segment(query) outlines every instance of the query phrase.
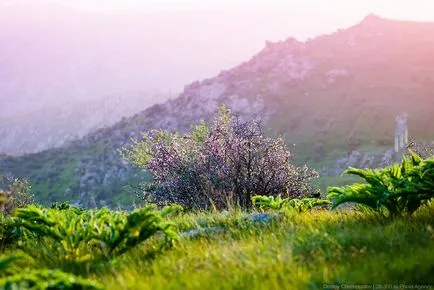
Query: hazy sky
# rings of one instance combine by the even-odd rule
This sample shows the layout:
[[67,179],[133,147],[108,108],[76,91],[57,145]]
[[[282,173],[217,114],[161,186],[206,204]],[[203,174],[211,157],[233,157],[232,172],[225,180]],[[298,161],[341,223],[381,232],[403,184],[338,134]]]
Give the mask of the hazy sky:
[[[100,83],[118,85],[121,89],[113,89],[113,92],[130,89],[154,89],[172,91],[180,91],[184,85],[195,80],[214,76],[224,69],[228,69],[248,60],[263,48],[266,40],[277,41],[292,37],[302,40],[355,25],[372,12],[382,17],[403,20],[434,21],[434,0],[0,0],[0,30],[5,34],[20,33],[26,39],[34,33],[39,41],[29,41],[33,46],[29,48],[18,44],[9,50],[17,55],[14,65],[23,67],[16,77],[31,73],[37,77],[46,74],[47,68],[42,65],[33,65],[38,60],[46,64],[45,57],[52,57],[44,46],[56,48],[55,52],[71,59],[75,56],[78,61],[65,62],[65,69],[56,61],[47,62],[57,69],[55,76],[65,71],[76,70],[79,77],[92,71],[86,64],[98,64],[98,76],[116,72],[131,83],[122,87],[116,82],[105,79]],[[21,19],[32,19],[24,26],[12,29],[1,22],[8,17],[11,23],[19,18],[10,11],[19,11]],[[46,30],[36,31],[35,26],[45,21],[52,30],[61,29],[58,36]],[[69,28],[69,18],[74,19],[73,32],[65,33]],[[2,4],[11,5],[19,9],[2,9]],[[46,3],[57,3],[68,9]],[[23,55],[33,59],[22,61]],[[51,74],[46,82],[51,85]],[[70,42],[81,45],[71,47]],[[26,49],[34,49],[30,55]],[[81,13],[69,13],[76,10]],[[85,86],[80,82],[80,88]],[[22,50],[22,57],[18,52]]]
[[[184,10],[201,12],[202,11],[225,11],[240,13],[240,18],[246,17],[249,12],[273,14],[285,14],[288,18],[285,23],[278,22],[283,26],[281,34],[283,38],[290,35],[303,39],[321,34],[331,32],[339,28],[344,28],[355,24],[368,14],[374,13],[383,17],[406,20],[434,21],[434,0],[30,0],[0,0],[0,2],[17,3],[23,1],[29,3],[54,2],[80,10],[96,12],[117,13],[121,12],[134,13],[151,13],[162,10],[169,11]],[[274,28],[270,37],[271,39],[276,32]],[[275,20],[269,19],[270,23]],[[299,26],[295,30],[294,26]]]
[[343,17],[357,17],[369,13],[376,13],[386,17],[420,20],[434,20],[434,0],[51,0],[81,9],[116,11],[122,10],[126,11],[131,10],[178,9],[201,10],[221,9],[226,10],[255,10],[284,11],[302,13],[311,13],[319,15],[340,15]]
[[[269,18],[268,23],[258,22],[258,29],[264,30],[264,26],[270,26],[269,39],[274,40],[282,39],[291,36],[302,39],[320,34],[332,32],[338,28],[344,28],[355,24],[369,14],[373,13],[383,17],[396,19],[424,21],[434,21],[434,0],[0,0],[0,4],[5,3],[11,4],[20,3],[29,3],[33,5],[46,2],[53,2],[84,11],[112,13],[153,13],[159,11],[175,11],[184,10],[196,12],[211,11],[217,12],[221,11],[238,13],[240,19],[248,19],[250,13],[271,15],[276,14],[279,20]],[[282,23],[282,13],[286,18]]]

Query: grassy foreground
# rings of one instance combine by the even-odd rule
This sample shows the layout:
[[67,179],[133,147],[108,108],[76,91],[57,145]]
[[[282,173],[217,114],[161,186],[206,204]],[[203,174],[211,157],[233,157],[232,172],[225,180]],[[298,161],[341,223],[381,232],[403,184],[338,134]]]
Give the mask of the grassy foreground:
[[[379,290],[379,284],[397,285],[397,289],[404,289],[405,285],[434,285],[434,205],[421,208],[410,217],[387,219],[377,214],[347,210],[331,211],[321,210],[299,213],[285,211],[270,213],[273,218],[262,221],[252,220],[248,213],[236,210],[220,213],[181,214],[171,218],[176,225],[181,238],[172,248],[162,251],[154,251],[158,243],[158,238],[154,238],[109,262],[100,262],[73,269],[59,263],[55,256],[47,255],[45,246],[34,242],[33,258],[20,263],[22,268],[61,268],[100,283],[107,289],[324,289],[333,285],[363,284]],[[5,254],[13,253],[18,250],[7,250]]]

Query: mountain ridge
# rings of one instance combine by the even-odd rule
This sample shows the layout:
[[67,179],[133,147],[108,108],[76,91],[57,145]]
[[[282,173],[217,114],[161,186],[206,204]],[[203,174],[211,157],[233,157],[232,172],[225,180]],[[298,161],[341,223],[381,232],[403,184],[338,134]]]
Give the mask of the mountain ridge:
[[[130,91],[143,91],[143,101],[138,102],[132,97],[121,105],[127,107],[132,103],[137,103],[120,115],[127,116],[137,113],[149,105],[166,100],[174,92],[178,93],[185,83],[203,76],[215,74],[220,68],[233,65],[256,49],[259,36],[263,31],[257,31],[253,34],[240,33],[246,25],[235,13],[227,12],[223,15],[211,11],[198,14],[191,11],[159,11],[135,13],[84,11],[79,11],[74,8],[44,1],[10,1],[10,5],[0,5],[0,139],[0,152],[30,153],[62,145],[65,141],[84,136],[83,132],[75,135],[74,130],[81,130],[78,126],[65,125],[61,128],[60,124],[77,122],[88,123],[95,122],[98,126],[85,131],[112,124],[115,120],[106,121],[76,111],[76,118],[67,122],[50,108],[57,107],[61,112],[65,108],[76,108],[81,105],[95,108],[87,103]],[[244,43],[241,49],[232,39],[238,39]],[[225,22],[220,21],[223,16],[228,16]],[[232,24],[233,30],[227,30]],[[208,32],[214,36],[208,38]],[[202,41],[207,36],[207,41]]]
[[[434,87],[434,56],[429,53],[434,47],[434,23],[416,23],[384,19],[376,16],[369,16],[355,26],[303,42],[290,38],[277,43],[267,42],[265,48],[249,60],[229,70],[220,72],[217,76],[188,84],[177,98],[150,107],[130,118],[126,118],[109,128],[98,130],[70,144],[66,147],[17,158],[1,158],[0,169],[10,168],[11,173],[30,177],[35,183],[40,198],[47,202],[69,199],[85,205],[110,205],[130,201],[132,194],[123,192],[123,186],[147,178],[141,172],[122,161],[116,150],[127,144],[132,137],[140,138],[140,132],[152,129],[162,129],[185,132],[193,124],[202,120],[209,121],[218,105],[224,103],[242,116],[249,117],[256,115],[263,116],[270,134],[284,136],[297,158],[297,162],[311,164],[318,168],[334,168],[336,159],[341,164],[349,164],[341,157],[367,163],[368,157],[359,158],[347,153],[357,150],[378,154],[393,146],[394,117],[402,112],[408,112],[410,134],[421,139],[434,139],[433,97],[431,92]],[[383,152],[379,159],[385,159]],[[25,163],[26,169],[19,168]],[[40,168],[41,163],[47,164]]]
[[[144,92],[125,92],[120,94],[114,94],[98,99],[85,100],[62,105],[59,110],[59,106],[55,105],[11,116],[0,117],[0,152],[8,152],[18,155],[40,152],[41,151],[66,145],[70,141],[82,138],[93,131],[110,126],[124,118],[138,112],[138,108],[143,107],[150,104],[147,100],[149,94]],[[167,99],[170,97],[165,95],[160,95],[160,98]],[[23,120],[31,120],[24,127]]]

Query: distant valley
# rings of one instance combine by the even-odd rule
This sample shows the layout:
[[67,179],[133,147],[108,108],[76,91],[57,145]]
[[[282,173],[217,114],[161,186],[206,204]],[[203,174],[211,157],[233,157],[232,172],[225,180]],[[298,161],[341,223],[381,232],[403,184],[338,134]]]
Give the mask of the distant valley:
[[[111,95],[98,99],[84,100],[80,100],[60,105],[55,105],[33,110],[30,107],[28,112],[24,113],[17,113],[11,116],[0,117],[0,151],[6,154],[15,155],[34,153],[53,148],[64,146],[69,142],[83,137],[95,130],[110,126],[124,118],[139,113],[142,109],[152,104],[149,94],[141,92],[127,92],[119,94]],[[155,95],[155,99],[168,99],[169,95]]]

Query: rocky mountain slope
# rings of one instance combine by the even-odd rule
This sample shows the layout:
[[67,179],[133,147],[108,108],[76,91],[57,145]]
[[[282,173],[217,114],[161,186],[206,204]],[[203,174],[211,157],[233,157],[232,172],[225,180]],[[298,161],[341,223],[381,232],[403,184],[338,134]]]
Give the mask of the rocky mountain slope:
[[[149,94],[142,92],[126,92],[118,94],[109,95],[99,99],[95,99],[75,101],[58,106],[49,106],[24,113],[17,113],[12,116],[0,117],[0,152],[17,155],[28,153],[35,153],[55,147],[64,146],[67,142],[81,138],[93,131],[102,128],[110,126],[119,121],[124,117],[130,116],[140,111],[144,107],[150,105]],[[168,99],[168,95],[155,95],[155,99]]]
[[[236,14],[206,12],[199,14],[187,11],[144,11],[136,13],[81,11],[48,1],[11,1],[7,6],[0,0],[0,153],[32,153],[62,145],[67,141],[84,135],[95,129],[111,125],[123,116],[130,116],[153,104],[167,100],[167,96],[180,92],[184,84],[200,77],[216,73],[220,68],[233,65],[257,48],[257,39],[263,32],[258,31],[252,35],[239,32],[245,29]],[[231,39],[238,39],[244,43],[242,49]],[[252,16],[244,22],[257,20]],[[225,26],[232,27],[229,33]],[[220,17],[226,18],[223,24]],[[204,40],[209,35],[214,35]]]
[[388,20],[371,15],[355,26],[303,42],[291,38],[277,43],[267,42],[266,47],[251,59],[228,71],[223,71],[215,77],[188,85],[177,98],[149,108],[133,117],[125,119],[109,128],[96,131],[62,148],[16,158],[4,156],[0,162],[0,169],[22,176],[27,176],[32,180],[39,199],[48,202],[58,200],[73,200],[86,205],[114,204],[127,202],[132,195],[124,192],[124,185],[135,182],[144,177],[142,173],[130,167],[122,161],[116,150],[128,143],[131,137],[139,137],[139,132],[155,128],[162,128],[174,131],[184,131],[200,120],[209,120],[219,104],[224,103],[240,114],[247,116],[260,115],[264,117],[270,134],[283,134],[297,157],[297,162],[305,162],[331,175],[338,173],[336,162],[349,166],[351,158],[356,163],[362,162],[364,154],[378,154],[374,159],[389,163],[387,150],[393,145],[394,118],[403,111],[408,113],[410,135],[420,139],[434,139],[434,78],[434,23],[418,23]]

